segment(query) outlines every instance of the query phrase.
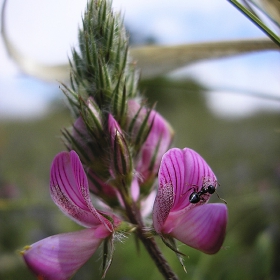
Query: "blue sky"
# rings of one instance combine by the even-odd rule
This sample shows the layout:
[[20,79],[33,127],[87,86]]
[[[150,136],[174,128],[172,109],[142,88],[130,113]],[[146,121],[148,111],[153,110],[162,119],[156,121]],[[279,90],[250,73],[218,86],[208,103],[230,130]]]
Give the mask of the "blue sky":
[[[152,36],[161,44],[167,45],[209,41],[266,37],[263,33],[227,1],[217,0],[188,0],[141,0],[113,0],[113,6],[116,11],[121,10],[124,14],[126,23],[132,30],[148,36]],[[7,15],[7,27],[10,38],[24,54],[30,55],[42,62],[50,64],[59,63],[66,63],[71,47],[77,45],[77,27],[86,4],[86,0],[50,0],[46,1],[30,0],[20,1],[8,0]],[[229,59],[204,62],[197,63],[177,72],[182,78],[188,75],[196,78],[205,84],[213,88],[240,88],[245,90],[271,94],[280,96],[280,52],[264,52]],[[28,77],[19,72],[15,64],[9,59],[1,41],[0,42],[0,118],[13,117],[32,117],[44,113],[47,108],[47,102],[57,96],[63,98],[58,89],[58,82],[48,83]],[[208,97],[208,103],[215,113],[225,116],[243,116],[259,110],[280,110],[280,102],[266,100],[233,94],[228,90],[220,90],[211,92]]]

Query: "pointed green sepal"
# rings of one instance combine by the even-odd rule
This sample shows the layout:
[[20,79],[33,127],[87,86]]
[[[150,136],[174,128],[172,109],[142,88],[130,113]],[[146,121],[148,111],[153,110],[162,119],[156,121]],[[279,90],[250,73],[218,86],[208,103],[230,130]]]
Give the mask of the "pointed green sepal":
[[185,272],[187,273],[186,266],[185,268],[184,262],[184,258],[182,258],[186,255],[179,251],[179,249],[177,247],[175,239],[169,236],[161,236],[162,240],[166,246],[172,250],[176,255]]
[[113,257],[114,249],[113,237],[111,236],[107,238],[106,238],[103,243],[103,247],[102,262],[102,278],[105,278],[107,272],[112,262]]
[[121,76],[118,81],[116,86],[113,92],[112,105],[112,110],[113,114],[119,121],[120,126],[124,125],[124,124],[126,120],[127,104],[126,85],[125,80],[123,76]]
[[113,151],[113,165],[114,173],[117,184],[121,184],[127,186],[129,186],[132,180],[133,175],[132,172],[133,171],[131,154],[128,147],[127,143],[123,135],[117,130],[115,135]]
[[[152,112],[155,106],[155,105],[146,112],[144,119],[142,119],[143,118],[139,116],[143,111],[144,106],[142,105],[141,105],[134,117],[132,119],[129,125],[128,130],[129,134],[134,136],[132,136],[131,140],[135,149],[136,153],[140,150],[143,144],[146,140],[152,128],[153,123],[154,119],[153,118],[151,123],[150,118],[149,120],[151,113]],[[136,129],[135,130],[135,126],[139,124],[139,119],[137,118],[141,118],[141,123],[140,127]],[[133,135],[135,133],[136,131],[136,135]]]
[[90,97],[85,103],[85,101],[81,99],[80,107],[81,109],[81,115],[91,134],[93,134],[95,139],[100,139],[104,134],[102,122],[102,113],[100,109],[96,103],[93,98]]

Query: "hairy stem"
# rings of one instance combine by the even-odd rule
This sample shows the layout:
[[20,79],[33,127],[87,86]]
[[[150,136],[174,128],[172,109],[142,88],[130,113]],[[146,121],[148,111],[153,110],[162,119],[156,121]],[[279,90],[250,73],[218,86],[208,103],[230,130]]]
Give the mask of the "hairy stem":
[[138,234],[139,239],[140,239],[154,261],[157,267],[161,273],[165,278],[166,279],[178,280],[178,278],[172,270],[171,268],[164,257],[162,253],[158,247],[153,237],[152,238],[148,238],[144,236],[142,228],[138,228],[137,234]]
[[139,210],[138,208],[133,201],[129,204],[123,195],[126,209],[126,212],[131,223],[137,225],[137,235],[154,261],[158,269],[164,277],[167,280],[178,280],[178,278],[171,268],[160,250],[153,237],[149,237],[145,236],[144,224]]

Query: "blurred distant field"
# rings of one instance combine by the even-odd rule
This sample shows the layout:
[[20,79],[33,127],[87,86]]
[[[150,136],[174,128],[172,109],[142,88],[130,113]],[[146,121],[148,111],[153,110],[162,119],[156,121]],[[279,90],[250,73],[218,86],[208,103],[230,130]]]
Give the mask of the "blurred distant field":
[[[184,262],[189,273],[185,274],[174,253],[162,246],[164,252],[180,279],[227,279],[231,280],[242,279],[250,280],[263,279],[280,279],[280,126],[280,113],[260,113],[251,117],[239,119],[221,119],[211,113],[206,106],[204,89],[193,81],[172,81],[163,79],[142,82],[141,86],[151,105],[157,100],[157,109],[172,125],[176,133],[174,146],[192,148],[201,154],[213,169],[220,183],[218,194],[228,202],[229,220],[226,239],[222,250],[214,256],[209,256],[182,245],[180,249],[186,256]],[[6,280],[23,279],[35,279],[24,265],[19,253],[23,247],[50,235],[80,229],[77,225],[61,213],[51,200],[48,188],[50,163],[57,152],[65,149],[60,138],[60,129],[69,126],[72,121],[70,114],[64,105],[52,104],[49,115],[43,118],[26,121],[0,121],[0,279]],[[113,263],[105,279],[120,279],[151,280],[162,278],[144,250],[137,251],[132,234],[121,243],[117,243]],[[72,279],[100,279],[100,254],[97,253]],[[209,202],[217,202],[219,198],[214,194]]]

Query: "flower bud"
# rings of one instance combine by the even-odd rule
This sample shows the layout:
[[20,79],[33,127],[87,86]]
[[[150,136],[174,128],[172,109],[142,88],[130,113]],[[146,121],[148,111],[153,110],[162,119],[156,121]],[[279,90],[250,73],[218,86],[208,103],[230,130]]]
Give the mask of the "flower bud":
[[87,125],[88,128],[93,135],[97,138],[100,138],[97,136],[101,136],[103,131],[102,121],[102,117],[100,109],[92,97],[89,97],[85,105],[83,106],[82,107],[82,115],[83,119]]
[[108,182],[106,180],[102,179],[96,174],[94,172],[92,169],[89,169],[87,174],[89,181],[89,188],[92,193],[101,199],[101,201],[105,202],[108,206],[113,207],[120,204],[118,190]]
[[119,125],[112,115],[110,113],[108,119],[108,124],[111,146],[112,151],[111,164],[111,171],[113,176],[119,184],[119,180],[127,186],[129,186],[131,182],[132,178],[132,161],[130,152],[125,138]]
[[81,116],[77,118],[73,125],[72,135],[67,135],[70,140],[70,148],[76,150],[79,154],[83,160],[83,162],[89,165],[94,162],[96,158],[102,158],[100,146],[98,141],[103,135],[102,121],[102,117],[101,112],[94,100],[91,96],[86,103],[82,104],[81,112]]
[[148,134],[141,146],[135,164],[136,170],[139,174],[141,180],[140,181],[141,188],[145,187],[149,188],[153,183],[158,171],[163,154],[167,151],[171,144],[173,139],[174,132],[169,123],[158,113],[154,110],[148,111],[145,107],[141,107],[141,105],[135,100],[130,100],[128,103],[128,117],[130,124],[132,139],[139,135],[139,131],[144,130],[142,126],[147,117]]
[[87,163],[94,160],[94,154],[92,148],[93,144],[93,140],[82,117],[78,117],[74,123],[73,125],[72,140],[72,149],[75,149],[81,155],[83,155],[83,159],[86,159]]
[[108,142],[104,141],[106,133],[102,123],[102,116],[101,112],[99,108],[92,97],[90,97],[85,104],[82,105],[81,114],[74,123],[73,128],[72,135],[68,132],[65,133],[67,139],[70,143],[69,148],[74,150],[78,153],[82,160],[83,164],[84,164],[95,172],[100,177],[106,180],[110,178],[110,173],[108,170]]

